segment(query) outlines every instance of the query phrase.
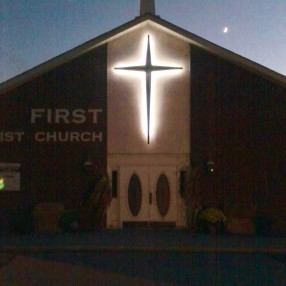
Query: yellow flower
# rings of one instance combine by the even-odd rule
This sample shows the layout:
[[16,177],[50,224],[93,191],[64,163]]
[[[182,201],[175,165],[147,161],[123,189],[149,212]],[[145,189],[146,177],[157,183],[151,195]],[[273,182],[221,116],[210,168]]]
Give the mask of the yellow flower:
[[202,210],[199,215],[199,220],[200,220],[215,224],[218,223],[226,223],[227,219],[223,212],[218,209],[214,208],[208,208]]

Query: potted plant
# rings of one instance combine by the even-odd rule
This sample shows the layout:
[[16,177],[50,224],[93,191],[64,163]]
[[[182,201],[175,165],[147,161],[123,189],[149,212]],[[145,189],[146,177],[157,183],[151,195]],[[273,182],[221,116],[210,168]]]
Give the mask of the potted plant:
[[223,212],[216,208],[203,208],[199,213],[197,219],[198,230],[203,232],[212,233],[224,233],[226,228],[227,218],[224,214]]

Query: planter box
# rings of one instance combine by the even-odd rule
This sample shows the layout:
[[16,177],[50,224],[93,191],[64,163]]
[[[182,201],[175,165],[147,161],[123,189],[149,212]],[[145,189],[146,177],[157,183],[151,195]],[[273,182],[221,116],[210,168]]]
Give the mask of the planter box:
[[224,208],[224,211],[228,219],[227,229],[227,233],[228,232],[232,234],[245,234],[250,235],[255,234],[255,228],[253,223],[253,219],[256,213],[256,207],[253,205],[231,205]]
[[59,226],[59,219],[60,215],[64,209],[64,205],[60,203],[41,203],[37,205],[36,205],[33,212],[34,219],[35,229],[36,232],[45,233],[56,233],[61,232],[61,228]]
[[247,218],[237,218],[231,217],[229,218],[228,219],[227,232],[233,234],[246,234],[251,235],[255,234],[255,229],[252,221],[252,217],[251,219]]

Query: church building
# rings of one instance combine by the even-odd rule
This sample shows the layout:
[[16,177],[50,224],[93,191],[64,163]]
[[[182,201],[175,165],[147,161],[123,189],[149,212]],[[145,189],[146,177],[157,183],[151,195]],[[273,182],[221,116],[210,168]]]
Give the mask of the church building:
[[154,1],[142,0],[139,17],[1,84],[0,95],[0,225],[8,226],[11,214],[24,206],[45,202],[61,202],[67,208],[78,208],[81,197],[88,186],[85,169],[87,164],[94,164],[108,174],[112,187],[112,200],[107,212],[106,228],[120,228],[135,224],[146,226],[164,225],[179,228],[186,227],[185,209],[181,194],[187,170],[191,170],[206,160],[210,160],[214,165],[212,180],[204,191],[206,204],[215,207],[235,206],[246,208],[256,205],[262,211],[273,218],[286,218],[286,77],[229,51],[172,24],[156,15]]

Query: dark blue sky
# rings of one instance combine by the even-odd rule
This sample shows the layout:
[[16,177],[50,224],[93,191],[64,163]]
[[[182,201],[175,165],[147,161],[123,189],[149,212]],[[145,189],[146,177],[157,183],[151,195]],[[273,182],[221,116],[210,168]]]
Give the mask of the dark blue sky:
[[[0,0],[0,59],[1,63],[0,76],[0,83],[54,57],[93,38],[135,18],[139,13],[140,0]],[[286,75],[286,0],[156,0],[156,13],[166,20],[193,33],[282,74]],[[230,31],[225,35],[222,30],[226,25]]]

